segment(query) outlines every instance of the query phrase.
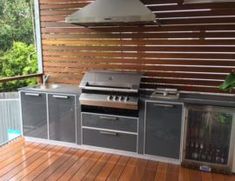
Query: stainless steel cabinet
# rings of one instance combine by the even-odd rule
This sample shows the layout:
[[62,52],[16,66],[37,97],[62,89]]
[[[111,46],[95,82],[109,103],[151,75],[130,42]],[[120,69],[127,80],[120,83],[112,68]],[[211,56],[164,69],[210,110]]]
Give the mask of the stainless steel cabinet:
[[180,151],[181,132],[182,112],[182,105],[154,102],[150,102],[146,102],[145,125],[145,154],[166,157],[175,159],[179,159]]
[[75,143],[76,138],[76,127],[75,123],[76,121],[75,100],[75,96],[64,95],[50,94],[48,96],[48,100],[49,120],[49,139],[59,141],[70,142]]
[[47,119],[47,111],[46,98],[46,94],[42,93],[22,92],[21,93],[21,98],[22,112],[23,128],[23,132],[24,136],[40,138],[48,139]]

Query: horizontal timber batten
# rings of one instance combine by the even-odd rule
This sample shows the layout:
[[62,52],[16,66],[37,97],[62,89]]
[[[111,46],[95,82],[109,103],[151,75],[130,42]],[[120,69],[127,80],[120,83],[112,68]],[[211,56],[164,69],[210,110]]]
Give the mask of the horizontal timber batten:
[[44,74],[41,73],[38,73],[36,74],[23,75],[17,76],[12,77],[0,78],[0,83],[10,82],[11,81],[20,80],[32,78],[38,78],[42,79],[42,75]]
[[40,0],[40,6],[42,41],[44,73],[51,74],[51,82],[78,84],[85,72],[91,69],[118,70],[123,71],[142,72],[143,76],[141,87],[143,91],[147,91],[152,90],[157,87],[168,87],[177,88],[184,91],[214,92],[219,93],[218,87],[223,81],[227,74],[235,70],[235,3],[231,2],[217,3],[191,4],[184,4],[178,0],[142,0],[142,2],[154,12],[162,25],[120,26],[84,27],[65,23],[64,20],[66,16],[92,2],[87,0]]

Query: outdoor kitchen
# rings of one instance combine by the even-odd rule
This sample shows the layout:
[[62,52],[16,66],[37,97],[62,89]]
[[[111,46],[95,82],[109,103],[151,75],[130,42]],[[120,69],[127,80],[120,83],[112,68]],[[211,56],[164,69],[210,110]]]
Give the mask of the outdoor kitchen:
[[[20,119],[20,124],[8,130],[17,135],[9,143],[4,143],[1,153],[14,148],[26,150],[10,161],[0,162],[0,180],[123,180],[198,181],[235,180],[235,98],[234,94],[235,76],[235,1],[225,0],[122,0],[35,0],[35,24],[38,64],[38,74],[23,76],[23,79],[38,77],[37,84],[18,87],[18,93],[14,93],[14,109]],[[8,116],[4,113],[3,119],[0,114],[0,122]],[[5,103],[0,105],[13,106]],[[15,159],[18,165],[13,165]]]

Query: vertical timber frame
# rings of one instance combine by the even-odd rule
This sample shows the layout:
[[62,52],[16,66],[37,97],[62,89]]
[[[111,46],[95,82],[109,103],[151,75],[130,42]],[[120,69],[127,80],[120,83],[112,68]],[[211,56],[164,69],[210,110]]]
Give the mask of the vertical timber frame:
[[40,12],[40,7],[39,0],[34,0],[34,4],[35,20],[35,24],[36,40],[37,55],[38,63],[38,73],[42,73],[44,72],[43,70],[42,53],[42,44],[41,33],[41,29]]

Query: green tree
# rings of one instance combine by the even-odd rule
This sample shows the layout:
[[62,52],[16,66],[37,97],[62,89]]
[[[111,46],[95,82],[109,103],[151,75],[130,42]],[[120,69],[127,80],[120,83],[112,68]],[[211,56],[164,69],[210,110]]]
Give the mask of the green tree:
[[[37,72],[37,64],[36,51],[34,47],[34,31],[33,4],[33,0],[0,0],[0,78],[11,77],[21,75],[25,75]],[[36,83],[36,79],[27,79],[29,80],[13,81],[9,82],[0,84],[0,91],[8,91],[15,90],[20,87]]]
[[34,42],[33,23],[32,18],[33,14],[31,6],[32,6],[31,0],[1,0],[0,3],[0,50],[5,51],[10,48],[12,47],[14,41],[21,41],[28,44],[33,44]]
[[[32,45],[28,45],[24,43],[20,42],[15,42],[10,50],[9,50],[1,57],[0,58],[0,67],[1,71],[0,78],[7,77],[11,77],[21,75],[26,75],[34,73],[38,72],[37,71],[37,59],[35,47]],[[1,84],[0,87],[0,91],[8,91],[15,90],[16,88],[36,83],[36,79],[25,79],[27,80],[13,81]]]

